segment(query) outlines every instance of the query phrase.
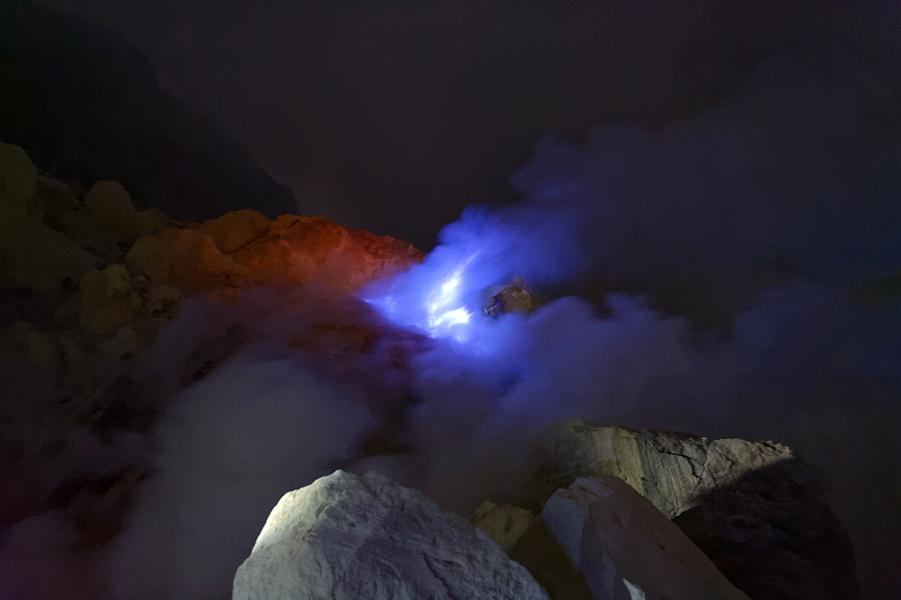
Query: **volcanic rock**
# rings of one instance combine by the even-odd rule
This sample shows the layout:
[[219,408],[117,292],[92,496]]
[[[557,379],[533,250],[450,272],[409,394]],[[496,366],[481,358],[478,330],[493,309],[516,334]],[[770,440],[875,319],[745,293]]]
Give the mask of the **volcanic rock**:
[[475,510],[470,517],[470,521],[478,528],[486,533],[503,550],[509,554],[513,548],[526,532],[537,516],[530,511],[507,504],[499,504],[489,501],[483,501]]
[[95,183],[87,194],[84,207],[86,211],[92,215],[99,223],[108,229],[115,231],[123,228],[135,214],[135,209],[129,194],[119,182],[113,181],[99,181]]
[[753,598],[857,598],[856,569],[847,532],[828,507],[825,481],[820,473],[783,444],[732,439],[713,440],[678,433],[593,425],[578,421],[564,425],[549,445],[536,500],[542,503],[554,490],[568,486],[579,477],[612,475],[625,481],[665,515],[676,520],[690,538],[736,586]]
[[141,304],[141,298],[132,285],[129,273],[123,265],[114,264],[99,271],[90,271],[81,277],[79,289],[79,322],[90,333],[105,333],[126,324],[132,320]]
[[271,512],[249,558],[238,568],[234,582],[233,598],[240,599],[388,599],[478,599],[483,598],[521,600],[548,598],[544,591],[522,566],[510,560],[487,536],[460,517],[444,512],[419,492],[401,486],[374,472],[361,476],[339,471],[285,495]]
[[50,290],[58,288],[64,280],[74,278],[93,266],[94,259],[67,237],[49,228],[35,218],[28,206],[37,189],[36,169],[22,149],[8,144],[0,144],[0,288],[22,288],[38,290]]
[[386,236],[379,236],[346,228],[326,218],[284,215],[271,222],[254,211],[238,211],[204,223],[197,229],[169,227],[158,233],[137,240],[126,257],[126,263],[145,274],[156,284],[170,284],[186,292],[232,293],[257,285],[272,286],[299,285],[313,282],[321,287],[342,292],[350,292],[378,278],[403,269],[420,260],[422,255],[408,243]]
[[121,253],[112,232],[100,224],[92,215],[81,209],[66,209],[46,217],[47,223],[54,229],[64,234],[86,250],[106,261],[116,261],[120,259]]
[[[694,506],[705,492],[730,484],[748,473],[777,463],[796,460],[796,456],[789,447],[773,442],[754,442],[738,439],[709,440],[703,437],[657,430],[635,430],[621,427],[592,425],[581,421],[572,421],[562,426],[552,441],[549,458],[544,467],[543,480],[544,498],[559,487],[568,487],[577,477],[588,476],[612,475],[625,481],[654,504],[662,512],[671,518]],[[822,492],[822,478],[812,467],[799,465],[791,474],[793,478]]]
[[195,291],[227,290],[239,287],[249,276],[248,269],[222,253],[208,235],[193,229],[167,228],[157,234],[139,239],[131,248],[125,258],[126,263],[134,269],[148,276],[154,285],[170,284],[182,290]]
[[221,252],[229,254],[238,250],[250,242],[262,236],[269,228],[270,223],[262,214],[254,210],[245,209],[231,212],[205,222],[199,228],[202,232],[210,236]]
[[625,600],[639,598],[650,600],[678,599],[747,599],[746,595],[736,589],[683,532],[629,485],[616,477],[603,476],[596,478],[579,478],[570,488],[557,490],[542,510],[542,519],[572,562],[581,571],[594,598],[600,600]]
[[129,240],[133,240],[146,235],[150,235],[158,232],[166,227],[176,224],[166,214],[155,208],[148,208],[136,212],[124,225],[122,231],[124,239]]

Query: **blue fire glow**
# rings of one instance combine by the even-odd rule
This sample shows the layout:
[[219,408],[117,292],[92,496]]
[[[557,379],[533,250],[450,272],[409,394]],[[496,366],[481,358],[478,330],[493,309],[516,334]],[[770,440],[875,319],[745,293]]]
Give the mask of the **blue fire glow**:
[[398,275],[376,283],[364,290],[362,297],[396,325],[415,328],[432,337],[471,343],[477,339],[480,347],[490,346],[492,333],[501,325],[500,321],[484,316],[482,308],[491,295],[518,275],[533,285],[555,280],[578,264],[578,254],[573,250],[571,229],[565,221],[525,211],[508,210],[502,213],[470,209],[457,221],[442,230],[440,243],[421,263]]
[[387,290],[374,288],[366,298],[369,303],[377,307],[391,320],[401,325],[419,328],[433,337],[449,337],[461,342],[469,340],[469,327],[478,312],[463,299],[467,287],[465,279],[468,268],[477,255],[477,252],[450,269],[432,269],[434,261],[428,260],[386,284]]

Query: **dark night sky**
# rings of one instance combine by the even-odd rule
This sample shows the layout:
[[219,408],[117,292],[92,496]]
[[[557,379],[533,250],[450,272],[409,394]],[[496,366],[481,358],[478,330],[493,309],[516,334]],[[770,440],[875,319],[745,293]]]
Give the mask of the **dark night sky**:
[[687,1],[676,6],[667,2],[408,2],[394,1],[344,2],[232,1],[197,0],[142,2],[111,0],[46,0],[86,19],[122,33],[152,59],[162,83],[190,104],[213,116],[231,135],[244,144],[276,178],[294,187],[302,214],[323,213],[347,224],[404,237],[429,248],[439,227],[455,218],[466,204],[510,201],[509,176],[528,158],[537,139],[550,134],[576,140],[601,123],[628,123],[653,129],[703,110],[731,93],[759,59],[788,50],[829,16],[820,3]]

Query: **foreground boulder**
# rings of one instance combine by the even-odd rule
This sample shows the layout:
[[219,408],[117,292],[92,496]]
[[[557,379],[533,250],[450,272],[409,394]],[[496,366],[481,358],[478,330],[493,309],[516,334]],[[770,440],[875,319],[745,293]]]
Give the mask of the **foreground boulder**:
[[683,532],[629,485],[615,477],[604,476],[596,478],[579,478],[570,488],[558,490],[545,505],[541,517],[570,560],[583,575],[593,598],[600,600],[626,600],[639,598],[649,600],[679,599],[736,600],[747,599],[686,536]]
[[697,505],[677,516],[675,522],[717,565],[723,573],[751,597],[770,600],[821,599],[845,600],[861,598],[856,576],[854,551],[842,524],[826,504],[819,500],[813,489],[794,480],[788,475],[793,467],[789,462],[752,472],[729,485],[711,490],[698,499]]
[[552,438],[533,503],[541,505],[558,489],[570,486],[577,478],[609,475],[620,478],[650,501],[659,511],[674,520],[730,581],[754,599],[846,599],[859,597],[854,556],[847,532],[828,506],[825,481],[819,471],[799,458],[789,447],[776,443],[729,439],[715,440],[673,432],[630,429],[575,421],[566,424]]
[[[772,442],[755,442],[739,439],[712,439],[673,432],[652,430],[636,430],[622,427],[594,425],[579,421],[572,421],[562,426],[552,442],[542,482],[544,498],[560,487],[567,487],[577,478],[582,476],[611,475],[627,482],[666,515],[671,518],[694,506],[705,493],[732,483],[748,473],[776,464],[796,460],[794,452],[787,446]],[[818,473],[809,466],[797,463],[789,477],[822,492],[823,483]]]
[[444,512],[419,492],[401,486],[374,472],[361,476],[338,471],[303,488],[284,495],[270,514],[249,558],[239,567],[234,580],[233,599],[246,599],[412,599],[542,599],[548,596],[523,567],[511,560],[487,536],[460,517]]

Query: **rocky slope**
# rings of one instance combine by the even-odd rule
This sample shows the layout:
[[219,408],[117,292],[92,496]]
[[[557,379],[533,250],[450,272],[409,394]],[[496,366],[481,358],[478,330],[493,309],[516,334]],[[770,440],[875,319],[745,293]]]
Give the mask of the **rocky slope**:
[[53,178],[39,172],[21,147],[0,143],[0,321],[3,373],[12,384],[9,399],[32,398],[26,407],[11,401],[1,405],[11,430],[49,412],[80,425],[104,426],[117,418],[118,396],[131,395],[131,405],[137,404],[127,382],[116,376],[127,360],[146,348],[187,298],[201,297],[228,300],[251,288],[277,288],[305,284],[319,294],[344,295],[375,279],[420,261],[421,254],[407,242],[345,228],[325,218],[284,215],[272,220],[253,210],[235,211],[207,221],[186,223],[175,220],[156,208],[137,208],[128,191],[116,181],[98,181],[85,188],[75,182]]
[[[113,459],[72,433],[85,430],[102,442],[120,434],[147,431],[166,407],[151,390],[170,384],[136,367],[171,321],[184,318],[177,339],[163,346],[175,390],[192,386],[247,344],[278,339],[315,367],[317,374],[377,387],[379,426],[362,443],[354,460],[404,454],[403,422],[413,401],[405,367],[428,340],[378,322],[350,292],[422,259],[421,253],[404,241],[349,229],[323,218],[284,215],[272,220],[253,210],[238,210],[201,222],[182,222],[156,209],[137,206],[126,187],[115,181],[95,181],[86,186],[40,173],[22,148],[0,143],[0,379],[6,386],[0,417],[6,426],[0,438],[0,481],[9,492],[0,502],[0,527],[50,517],[67,533],[49,544],[67,558],[58,565],[72,581],[86,580],[76,597],[97,597],[100,584],[79,566],[91,550],[106,546],[120,534],[134,491],[154,476],[152,465]],[[822,476],[785,445],[598,425],[578,421],[560,424],[533,453],[535,479],[517,507],[490,498],[472,515],[472,525],[439,509],[422,495],[375,475],[336,474],[283,498],[235,581],[236,596],[337,597],[457,597],[646,598],[679,597],[845,599],[858,597],[854,559],[845,530],[829,509]],[[191,311],[212,314],[192,322]]]
[[275,182],[246,151],[207,120],[184,105],[161,87],[147,59],[123,38],[32,0],[4,0],[0,5],[0,131],[0,140],[24,146],[36,162],[53,174],[88,185],[97,180],[120,180],[139,203],[156,206],[179,218],[206,218],[251,205],[270,216],[295,209],[291,190]]

